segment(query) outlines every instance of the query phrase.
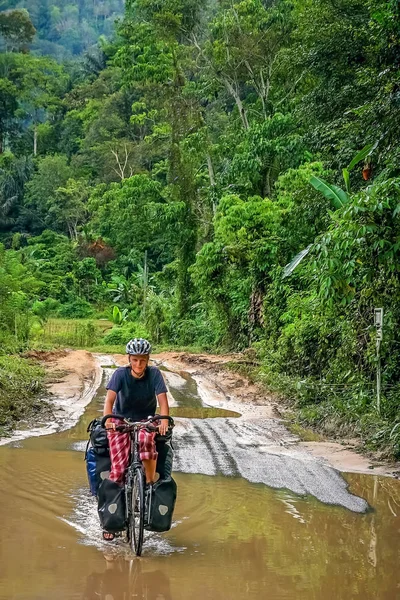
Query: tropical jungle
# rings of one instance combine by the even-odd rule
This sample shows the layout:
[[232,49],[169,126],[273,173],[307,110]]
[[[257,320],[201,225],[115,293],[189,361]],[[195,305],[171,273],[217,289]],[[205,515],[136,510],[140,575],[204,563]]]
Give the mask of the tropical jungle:
[[400,457],[400,4],[395,0],[159,0],[36,0],[0,0],[0,422],[4,428],[36,408],[43,380],[42,370],[26,358],[32,350],[58,347],[119,348],[132,336],[148,336],[157,347],[198,349],[209,353],[240,352],[241,360],[231,364],[294,407],[296,422],[329,434],[357,434],[367,447]]

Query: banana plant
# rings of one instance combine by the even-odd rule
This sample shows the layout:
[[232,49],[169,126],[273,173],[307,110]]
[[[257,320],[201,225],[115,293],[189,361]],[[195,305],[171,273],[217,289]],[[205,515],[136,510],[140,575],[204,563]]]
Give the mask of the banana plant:
[[123,322],[127,320],[128,314],[128,310],[123,308],[122,312],[116,304],[113,308],[112,315],[112,319],[113,323],[117,325],[121,325],[122,323]]
[[[345,190],[333,184],[328,183],[322,179],[312,175],[309,182],[315,189],[323,194],[331,203],[334,209],[338,209],[349,203],[350,199],[350,173],[359,162],[367,158],[375,148],[377,144],[367,144],[361,151],[357,153],[347,167],[342,170],[343,177],[345,186]],[[313,246],[311,243],[308,247],[300,251],[284,268],[282,278],[288,277],[297,267],[308,254]]]
[[377,145],[368,144],[359,152],[355,156],[346,168],[342,170],[343,177],[345,186],[345,190],[335,185],[330,184],[315,176],[310,177],[310,183],[316,190],[321,192],[325,197],[330,200],[334,208],[339,209],[350,201],[350,172],[354,169],[357,164],[369,156],[375,147]]

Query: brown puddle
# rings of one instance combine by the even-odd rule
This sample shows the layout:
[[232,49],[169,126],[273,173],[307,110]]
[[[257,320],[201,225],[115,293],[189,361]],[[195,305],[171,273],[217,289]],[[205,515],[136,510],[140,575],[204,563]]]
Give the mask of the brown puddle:
[[171,416],[175,417],[190,418],[202,419],[222,417],[240,417],[240,413],[231,410],[209,407],[184,407],[180,406],[178,407],[171,407],[170,412]]
[[341,508],[324,505],[311,497],[302,498],[284,490],[278,491],[234,477],[177,474],[178,494],[174,528],[166,534],[147,534],[143,559],[135,559],[122,544],[107,545],[101,541],[94,500],[89,498],[82,452],[75,449],[76,442],[86,438],[85,425],[100,408],[94,401],[78,425],[70,431],[42,438],[32,438],[20,443],[0,448],[0,462],[2,477],[2,535],[0,600],[100,599],[105,600],[234,600],[267,598],[271,600],[394,600],[400,597],[399,544],[400,522],[400,483],[396,480],[366,475],[345,475],[352,492],[365,498],[375,510],[366,514],[357,514]]

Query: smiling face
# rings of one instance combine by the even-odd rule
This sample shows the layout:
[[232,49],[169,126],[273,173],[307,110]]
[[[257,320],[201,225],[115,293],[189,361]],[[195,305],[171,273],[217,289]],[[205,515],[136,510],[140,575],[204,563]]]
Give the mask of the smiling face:
[[129,355],[129,361],[131,368],[132,373],[135,377],[140,378],[144,375],[144,373],[149,361],[149,355]]

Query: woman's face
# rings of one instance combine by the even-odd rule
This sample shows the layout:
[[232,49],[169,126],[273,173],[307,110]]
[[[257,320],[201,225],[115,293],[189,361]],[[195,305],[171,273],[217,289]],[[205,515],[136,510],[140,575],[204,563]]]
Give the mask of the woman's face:
[[129,360],[133,374],[137,377],[142,377],[148,364],[149,360],[149,355],[130,355]]

